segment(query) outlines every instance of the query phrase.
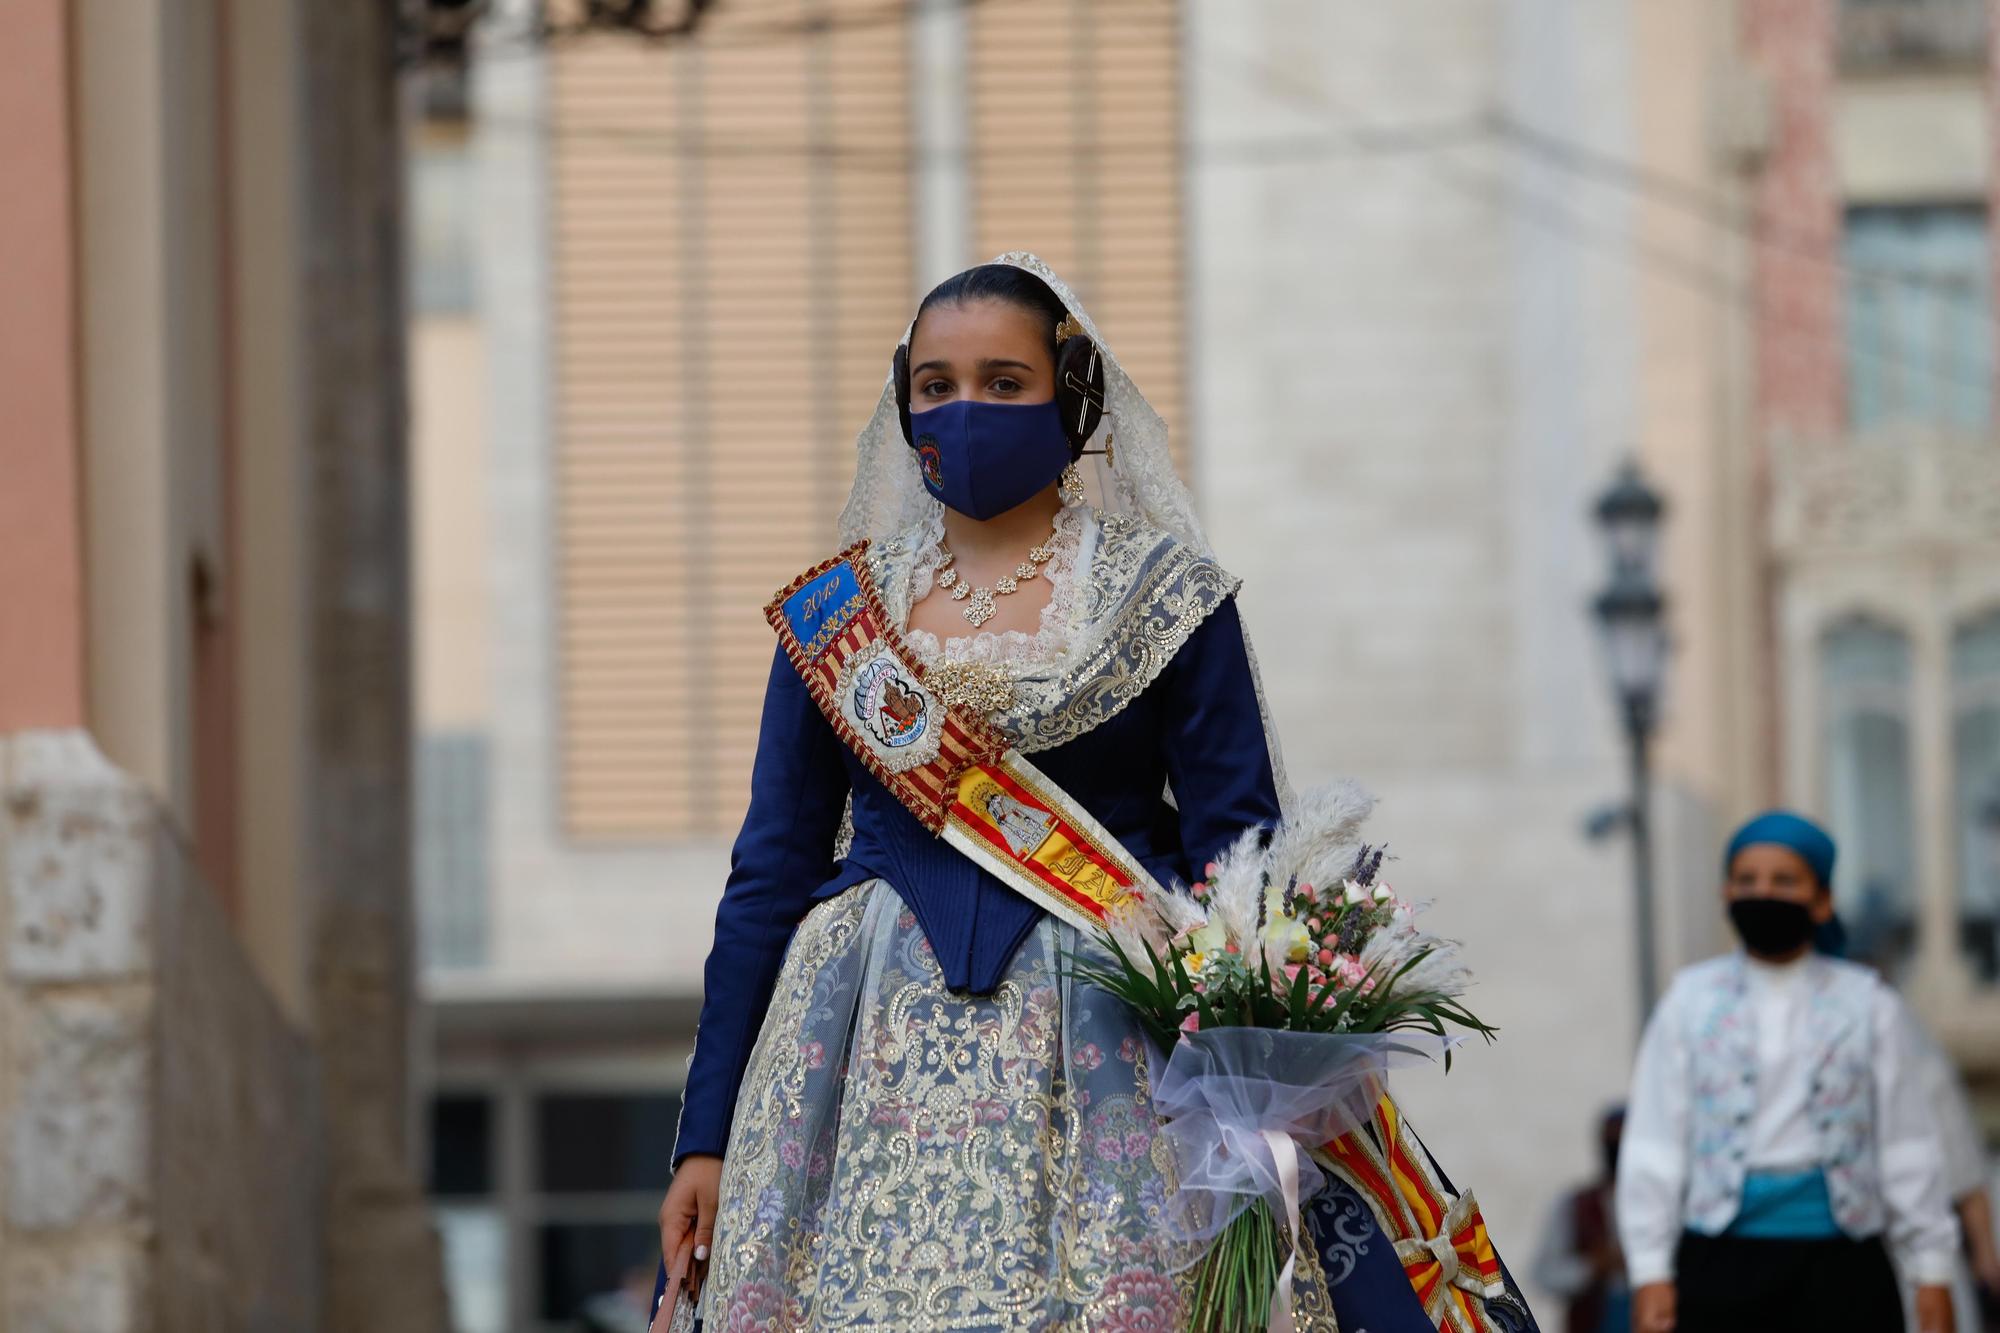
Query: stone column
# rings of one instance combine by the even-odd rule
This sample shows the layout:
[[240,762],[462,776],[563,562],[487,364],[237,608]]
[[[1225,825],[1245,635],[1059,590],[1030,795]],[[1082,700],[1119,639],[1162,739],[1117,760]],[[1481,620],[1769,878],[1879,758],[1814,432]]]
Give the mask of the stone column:
[[1950,632],[1934,596],[1921,596],[1911,627],[1912,667],[1910,753],[1912,785],[1916,939],[1916,974],[1912,987],[1921,1003],[1935,1011],[1968,989],[1957,947],[1957,888],[1952,789],[1952,718],[1950,680]]
[[410,630],[401,186],[402,164],[395,5],[308,4],[301,6],[305,60],[305,251],[307,532],[305,536],[307,873],[313,887],[310,994],[323,1060],[327,1136],[326,1333],[431,1333],[448,1326],[435,1235],[412,1175],[409,1088],[414,913],[410,847]]

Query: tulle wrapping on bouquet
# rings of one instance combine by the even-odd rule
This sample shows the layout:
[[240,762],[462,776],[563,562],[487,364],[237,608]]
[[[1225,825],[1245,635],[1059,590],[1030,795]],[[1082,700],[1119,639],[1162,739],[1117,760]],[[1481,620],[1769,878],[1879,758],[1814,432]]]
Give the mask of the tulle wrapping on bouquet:
[[[1179,1183],[1165,1218],[1179,1237],[1195,1247],[1189,1262],[1248,1205],[1262,1197],[1288,1226],[1296,1226],[1298,1206],[1318,1195],[1327,1177],[1309,1153],[1368,1122],[1393,1066],[1441,1057],[1453,1042],[1430,1034],[1333,1034],[1232,1027],[1187,1034],[1162,1064],[1155,1056],[1154,1109],[1166,1122],[1161,1133],[1173,1153]],[[1287,1168],[1269,1136],[1274,1133],[1292,1141],[1299,1151],[1295,1168]],[[1285,1177],[1296,1169],[1296,1193],[1288,1200]]]
[[[1425,1035],[1320,1033],[1235,1026],[1183,1035],[1153,1081],[1155,1110],[1167,1119],[1161,1135],[1174,1154],[1178,1184],[1164,1218],[1168,1230],[1187,1245],[1196,1263],[1212,1244],[1248,1243],[1256,1254],[1265,1242],[1225,1240],[1225,1234],[1236,1219],[1262,1199],[1286,1238],[1282,1267],[1270,1278],[1268,1316],[1270,1333],[1296,1333],[1293,1285],[1302,1254],[1309,1250],[1302,1205],[1320,1192],[1327,1178],[1312,1155],[1317,1149],[1368,1122],[1393,1064],[1441,1055],[1452,1043],[1446,1038]],[[1249,1309],[1263,1309],[1263,1288],[1257,1283]],[[1217,1261],[1229,1270],[1234,1261],[1219,1254]]]

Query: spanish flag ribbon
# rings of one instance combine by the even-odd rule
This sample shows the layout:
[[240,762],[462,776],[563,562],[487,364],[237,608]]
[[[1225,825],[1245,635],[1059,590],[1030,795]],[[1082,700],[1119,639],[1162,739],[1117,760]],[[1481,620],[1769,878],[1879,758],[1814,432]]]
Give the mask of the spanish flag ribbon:
[[1379,1101],[1370,1124],[1342,1136],[1325,1148],[1337,1171],[1363,1195],[1389,1239],[1420,1302],[1441,1333],[1488,1333],[1492,1326],[1484,1312],[1483,1300],[1504,1294],[1505,1284],[1498,1257],[1472,1193],[1453,1194],[1446,1189],[1423,1148],[1404,1124],[1395,1103],[1386,1096]]

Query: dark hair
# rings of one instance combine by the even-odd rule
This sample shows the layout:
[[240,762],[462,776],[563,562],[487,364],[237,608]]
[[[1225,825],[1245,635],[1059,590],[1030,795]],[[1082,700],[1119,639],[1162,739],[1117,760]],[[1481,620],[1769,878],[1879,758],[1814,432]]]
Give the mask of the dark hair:
[[1052,358],[1057,349],[1056,331],[1068,312],[1062,301],[1049,286],[1031,272],[1007,264],[984,264],[961,272],[941,282],[924,297],[917,312],[917,317],[935,306],[961,307],[974,301],[989,300],[1002,302],[1043,318],[1048,345]]

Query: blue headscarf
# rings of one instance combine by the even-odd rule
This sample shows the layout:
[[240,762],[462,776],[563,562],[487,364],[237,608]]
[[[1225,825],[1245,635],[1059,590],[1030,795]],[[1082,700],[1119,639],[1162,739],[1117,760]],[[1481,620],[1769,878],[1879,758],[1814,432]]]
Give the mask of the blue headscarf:
[[[1798,854],[1811,869],[1823,888],[1831,893],[1837,853],[1836,843],[1829,833],[1815,822],[1789,811],[1775,810],[1758,815],[1743,825],[1730,840],[1724,856],[1724,872],[1726,877],[1738,853],[1748,846],[1765,844],[1782,846]],[[1836,917],[1815,929],[1815,947],[1819,952],[1837,957],[1845,957],[1847,939],[1843,924]]]

